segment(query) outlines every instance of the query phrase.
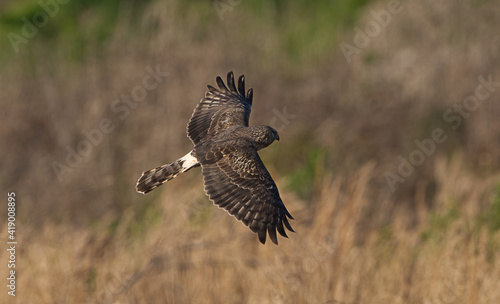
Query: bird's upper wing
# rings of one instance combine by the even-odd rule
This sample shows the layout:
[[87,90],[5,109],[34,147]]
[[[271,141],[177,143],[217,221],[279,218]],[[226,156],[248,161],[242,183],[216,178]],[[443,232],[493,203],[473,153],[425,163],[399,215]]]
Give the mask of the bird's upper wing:
[[208,90],[203,98],[194,110],[193,114],[188,124],[187,129],[188,136],[195,145],[211,137],[215,134],[228,128],[235,125],[248,126],[252,102],[253,90],[249,89],[245,97],[245,88],[244,77],[242,74],[238,80],[238,88],[236,88],[233,73],[229,72],[227,76],[227,87],[219,76],[216,80],[219,90],[209,85]]
[[257,234],[261,243],[265,243],[267,234],[276,245],[277,243],[276,229],[282,236],[287,237],[284,226],[293,232],[287,218],[293,219],[281,199],[275,183],[260,158],[252,143],[245,139],[236,139],[219,144],[213,144],[208,148],[198,147],[200,151],[196,151],[201,164],[205,191],[211,200],[219,207],[224,209]]

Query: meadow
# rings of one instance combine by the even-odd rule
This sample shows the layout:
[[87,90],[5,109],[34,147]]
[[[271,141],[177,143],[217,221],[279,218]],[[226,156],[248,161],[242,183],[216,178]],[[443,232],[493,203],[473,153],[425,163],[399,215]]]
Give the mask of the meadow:
[[[9,295],[5,285],[0,294],[0,303],[437,303],[500,303],[500,287],[500,72],[500,9],[494,1],[329,1],[160,1],[24,1],[0,3],[0,84],[0,144],[2,148],[0,183],[4,203],[0,209],[3,248],[0,252],[0,274],[8,278],[8,192],[16,194],[16,297]],[[255,89],[250,125],[268,124],[279,131],[281,139],[259,153],[278,186],[283,200],[295,220],[290,222],[296,233],[263,246],[251,231],[212,204],[204,194],[200,168],[193,169],[145,196],[135,192],[135,183],[143,171],[177,159],[193,148],[186,134],[186,125],[195,106],[218,75],[224,77],[228,71],[245,75],[247,86]]]

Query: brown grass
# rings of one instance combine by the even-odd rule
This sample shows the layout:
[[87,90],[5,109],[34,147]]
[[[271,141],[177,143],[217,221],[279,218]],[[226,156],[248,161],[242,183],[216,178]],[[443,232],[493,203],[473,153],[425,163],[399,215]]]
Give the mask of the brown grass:
[[[407,7],[348,65],[337,45],[342,41],[351,43],[355,34],[352,27],[317,27],[310,47],[291,52],[286,35],[302,11],[296,8],[284,13],[270,3],[257,14],[245,1],[219,20],[210,2],[151,1],[130,29],[129,9],[125,7],[112,35],[103,45],[89,39],[80,61],[68,58],[72,46],[60,40],[30,39],[30,51],[9,58],[0,72],[0,102],[1,188],[17,193],[18,254],[17,303],[492,303],[500,302],[500,192],[499,94],[497,90],[455,131],[442,118],[443,113],[475,92],[480,74],[500,81],[499,7],[490,1],[435,2],[428,0]],[[254,234],[210,203],[204,194],[199,170],[192,170],[145,197],[134,192],[134,184],[141,172],[184,155],[191,147],[184,133],[186,124],[207,83],[215,84],[215,76],[229,72],[243,73],[255,93],[251,124],[271,124],[280,128],[281,141],[260,153],[280,188],[283,200],[296,220],[291,223],[297,232],[279,240],[279,246],[260,244]],[[450,137],[392,193],[383,177],[386,171],[397,172],[399,154],[405,157],[416,148],[414,140],[427,138],[439,126]],[[115,129],[59,183],[51,166],[54,161],[64,163],[68,147],[74,148],[85,138],[81,131],[95,128],[103,118],[111,118]],[[141,83],[148,67],[158,66],[170,75],[122,120],[111,108],[112,102]],[[369,11],[385,8],[385,1],[374,1],[361,12],[355,26],[363,27],[371,19]],[[285,108],[295,117],[283,126],[275,114]],[[0,295],[1,303],[14,300],[4,291]],[[0,225],[5,228],[5,210],[1,208]],[[6,250],[0,250],[0,260],[6,261]],[[89,15],[80,16],[84,24]]]
[[[207,202],[192,203],[202,196],[202,192],[183,193],[174,186],[163,192],[157,214],[151,215],[145,227],[135,232],[129,230],[136,225],[133,207],[128,207],[111,233],[109,227],[114,224],[113,219],[105,217],[91,227],[75,229],[68,223],[46,223],[38,233],[29,228],[19,233],[20,252],[18,301],[25,303],[147,303],[157,302],[180,303],[495,303],[500,300],[500,292],[497,287],[500,270],[498,248],[500,234],[489,232],[487,225],[476,226],[474,216],[479,210],[470,207],[492,187],[492,179],[479,180],[465,171],[460,158],[450,162],[440,159],[436,172],[439,198],[435,215],[423,207],[418,213],[419,224],[410,228],[408,223],[413,215],[403,208],[395,210],[393,222],[380,230],[370,230],[360,235],[359,231],[363,224],[363,213],[367,209],[373,189],[369,184],[375,173],[373,164],[367,164],[350,177],[325,177],[315,207],[305,208],[304,203],[285,192],[284,198],[296,219],[293,223],[297,231],[288,240],[280,239],[279,247],[271,244],[262,247],[247,229]],[[446,215],[453,207],[458,215],[444,225],[433,227],[431,217]],[[416,204],[422,206],[425,193],[416,193]],[[460,202],[458,206],[451,206],[453,201]],[[197,181],[193,186],[202,188]],[[391,202],[378,202],[383,206]]]

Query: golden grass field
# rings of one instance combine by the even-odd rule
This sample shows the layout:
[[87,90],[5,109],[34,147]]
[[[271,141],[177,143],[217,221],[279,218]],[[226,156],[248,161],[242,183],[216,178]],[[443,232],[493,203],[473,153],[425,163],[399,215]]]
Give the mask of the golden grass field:
[[[500,35],[500,10],[494,1],[402,1],[373,37],[347,60],[339,45],[346,43],[356,46],[356,35],[393,3],[389,1],[286,2],[277,1],[156,1],[150,1],[135,9],[131,1],[118,5],[113,23],[103,7],[69,2],[15,53],[8,40],[0,55],[0,143],[2,149],[0,182],[4,204],[0,211],[0,227],[7,232],[7,192],[16,192],[16,297],[9,296],[5,285],[0,294],[1,303],[500,303],[500,89]],[[145,196],[135,193],[135,183],[141,172],[176,159],[192,149],[184,129],[194,108],[216,76],[232,70],[236,75],[245,74],[247,85],[255,90],[250,124],[268,124],[279,130],[281,139],[259,153],[279,188],[283,200],[295,220],[290,222],[296,232],[274,244],[261,245],[249,229],[216,207],[205,196],[199,167],[190,171]],[[124,96],[136,94],[155,69],[167,74],[155,78],[155,86],[138,102],[127,102]],[[0,274],[8,278],[7,233],[1,233]],[[22,18],[1,13],[3,38],[10,32],[22,33],[20,25],[5,22]],[[35,2],[17,6],[8,1],[2,8],[11,13],[41,10]],[[402,159],[415,161],[420,154],[422,159],[405,177],[399,171]],[[101,133],[92,144],[83,144],[94,129]],[[398,178],[391,187],[387,180],[388,171]],[[64,171],[54,169],[55,162],[66,167]],[[420,147],[433,140],[432,148]],[[75,158],[71,151],[84,151]]]
[[[279,246],[269,244],[262,246],[248,229],[211,205],[195,203],[204,196],[201,191],[187,192],[174,186],[163,192],[154,214],[149,214],[147,223],[132,234],[129,230],[136,225],[133,207],[125,208],[122,218],[110,232],[113,220],[108,217],[85,229],[76,229],[68,222],[45,224],[39,231],[29,228],[20,233],[19,243],[28,245],[21,250],[19,301],[27,303],[405,303],[496,303],[500,297],[498,278],[500,271],[498,233],[492,234],[488,227],[477,222],[478,207],[472,207],[479,199],[487,197],[495,179],[478,180],[463,169],[463,159],[458,158],[448,162],[442,159],[437,160],[436,173],[439,202],[434,213],[426,210],[422,187],[415,195],[416,216],[404,208],[397,208],[392,212],[393,222],[379,230],[363,228],[363,215],[371,201],[370,181],[374,176],[374,165],[370,162],[347,178],[327,176],[317,181],[319,190],[314,206],[307,206],[291,194],[284,192],[283,197],[297,220],[292,223],[298,232],[286,240],[280,239]],[[408,227],[414,216],[418,219],[412,227]],[[192,187],[201,189],[201,183],[195,182]],[[384,201],[381,206],[392,205],[392,201]]]

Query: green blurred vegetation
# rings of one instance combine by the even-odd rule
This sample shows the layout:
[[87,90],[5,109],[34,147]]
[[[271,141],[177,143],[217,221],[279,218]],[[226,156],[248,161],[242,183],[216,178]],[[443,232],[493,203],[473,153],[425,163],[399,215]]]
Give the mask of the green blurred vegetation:
[[[316,64],[336,46],[336,40],[339,30],[354,23],[358,12],[370,0],[308,1],[301,0],[291,1],[274,0],[270,1],[263,0],[234,2],[237,7],[231,7],[233,2],[198,0],[190,0],[175,8],[179,16],[179,21],[188,24],[193,17],[199,22],[198,29],[201,38],[214,28],[214,24],[222,22],[219,18],[237,9],[246,11],[246,17],[250,20],[258,20],[266,26],[278,29],[280,39],[278,43],[286,55],[286,61],[293,63],[303,63],[307,58]],[[19,44],[19,49],[23,52],[30,52],[39,47],[53,47],[59,45],[70,46],[66,55],[73,60],[82,60],[89,48],[97,52],[102,51],[107,41],[114,32],[121,18],[127,21],[127,35],[131,42],[143,36],[156,34],[158,29],[156,20],[146,20],[148,33],[139,32],[137,26],[144,9],[152,0],[143,1],[135,0],[111,0],[101,1],[93,0],[71,1],[61,4],[54,0],[41,1],[49,4],[46,9],[36,0],[21,0],[5,4],[0,14],[0,36],[6,39],[5,45],[11,45],[7,34],[12,33],[23,36],[22,29],[26,20],[31,24],[36,23],[41,13],[49,10],[53,12],[46,23],[38,27],[34,38],[28,38],[28,43]],[[12,54],[13,48],[4,48],[0,54],[4,59]],[[222,11],[217,10],[218,4]]]
[[446,235],[446,230],[454,221],[458,219],[460,215],[458,206],[456,203],[452,203],[448,210],[443,214],[437,212],[433,212],[430,216],[429,225],[426,231],[422,232],[421,236],[422,240],[427,241],[432,239],[436,239],[438,241],[442,240],[442,237]]
[[[13,1],[4,6],[0,14],[1,36],[7,39],[6,43],[10,44],[8,34],[13,33],[28,39],[28,43],[19,45],[20,52],[31,52],[42,46],[53,47],[63,44],[69,47],[67,56],[74,60],[83,60],[84,51],[91,47],[96,50],[100,50],[108,39],[114,32],[120,17],[126,14],[131,25],[128,29],[131,33],[131,38],[139,33],[133,31],[135,22],[142,13],[142,8],[148,4],[150,0],[141,1],[137,0],[108,0],[104,1],[90,0],[71,1],[60,3],[55,0],[38,1],[34,0],[25,0],[21,1]],[[28,23],[36,28],[36,33],[31,37],[24,37],[22,28]],[[4,49],[3,56],[10,56],[12,52],[4,52],[8,49],[13,51],[13,47]]]
[[500,229],[500,184],[499,186],[498,184],[496,193],[490,208],[488,209],[490,210],[485,211],[485,214],[487,221],[490,230],[494,232]]

